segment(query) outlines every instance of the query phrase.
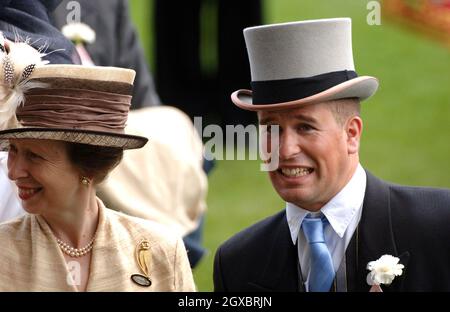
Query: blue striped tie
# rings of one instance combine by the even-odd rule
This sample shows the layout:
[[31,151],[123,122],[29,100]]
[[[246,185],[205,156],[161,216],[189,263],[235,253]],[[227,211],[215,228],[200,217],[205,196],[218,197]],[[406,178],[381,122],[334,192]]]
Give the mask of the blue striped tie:
[[311,260],[309,280],[309,292],[327,292],[330,290],[335,274],[331,256],[324,239],[323,223],[328,222],[325,217],[321,218],[313,218],[306,216],[303,221],[302,226],[307,242],[309,243]]

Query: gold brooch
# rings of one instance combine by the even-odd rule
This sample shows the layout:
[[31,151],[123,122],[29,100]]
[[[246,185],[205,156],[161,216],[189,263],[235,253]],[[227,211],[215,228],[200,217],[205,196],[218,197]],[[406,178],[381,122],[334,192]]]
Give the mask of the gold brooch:
[[137,245],[135,254],[136,260],[143,274],[135,274],[131,275],[131,280],[140,286],[147,287],[151,286],[152,283],[150,279],[149,274],[151,267],[151,262],[150,245],[148,241],[144,239]]

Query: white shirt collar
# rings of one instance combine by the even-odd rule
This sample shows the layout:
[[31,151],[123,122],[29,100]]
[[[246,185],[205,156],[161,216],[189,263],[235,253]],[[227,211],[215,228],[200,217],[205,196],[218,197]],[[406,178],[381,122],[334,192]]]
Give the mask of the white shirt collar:
[[[351,221],[360,209],[361,209],[364,198],[366,185],[366,173],[360,164],[358,164],[356,171],[350,180],[344,188],[326,204],[319,210],[325,215],[336,234],[341,238],[343,237],[346,230]],[[287,202],[286,205],[286,215],[291,234],[291,237],[294,244],[296,243],[300,227],[306,215],[310,213],[309,211],[297,206],[294,204]]]

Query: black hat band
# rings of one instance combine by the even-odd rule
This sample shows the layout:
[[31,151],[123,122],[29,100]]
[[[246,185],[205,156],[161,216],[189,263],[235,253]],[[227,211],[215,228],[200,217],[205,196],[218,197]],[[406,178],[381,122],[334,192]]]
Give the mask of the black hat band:
[[327,73],[305,78],[298,78],[262,81],[255,81],[251,83],[252,91],[253,104],[263,105],[266,104],[273,104],[293,101],[311,96],[317,94],[344,82],[358,77],[357,73],[354,71],[343,70],[345,71],[339,71]]

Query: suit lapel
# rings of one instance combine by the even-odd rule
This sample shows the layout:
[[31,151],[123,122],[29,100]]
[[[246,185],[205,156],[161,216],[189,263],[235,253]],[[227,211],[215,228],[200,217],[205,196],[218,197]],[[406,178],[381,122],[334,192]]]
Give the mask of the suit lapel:
[[289,291],[293,292],[298,291],[297,258],[297,252],[296,248],[293,244],[290,235],[285,212],[281,216],[274,228],[273,234],[267,244],[267,258],[264,271],[260,278],[253,282],[249,282],[249,286],[254,289],[260,291]]
[[359,228],[357,228],[346,250],[346,270],[347,288],[347,292],[353,292],[357,291],[357,285],[358,277],[357,279],[359,265],[357,251],[358,251],[357,244],[359,240],[359,233],[358,235]]
[[[392,219],[389,198],[389,189],[387,184],[376,178],[367,171],[367,183],[361,219],[357,229],[354,234],[346,253],[347,263],[348,291],[369,291],[370,287],[367,283],[366,279],[368,272],[366,268],[368,262],[376,260],[384,254],[388,254],[399,257],[392,227]],[[402,282],[406,273],[406,266],[409,259],[409,252],[403,251],[401,257],[400,262],[405,266],[404,271],[401,277],[396,277],[391,285],[387,287],[382,286],[383,290],[401,290],[402,286]]]

